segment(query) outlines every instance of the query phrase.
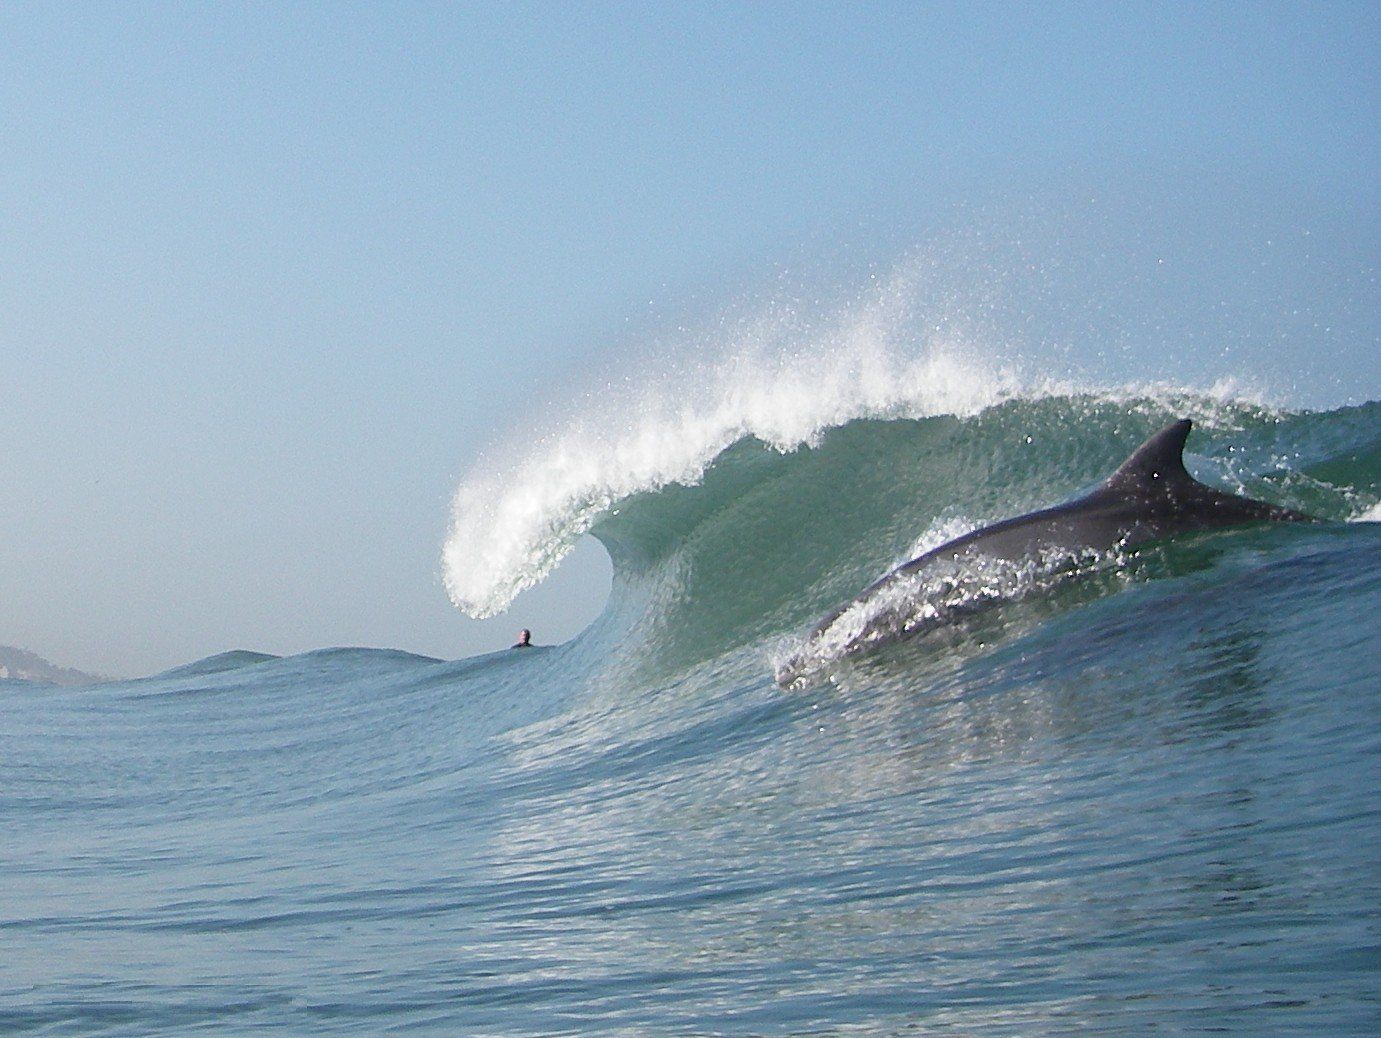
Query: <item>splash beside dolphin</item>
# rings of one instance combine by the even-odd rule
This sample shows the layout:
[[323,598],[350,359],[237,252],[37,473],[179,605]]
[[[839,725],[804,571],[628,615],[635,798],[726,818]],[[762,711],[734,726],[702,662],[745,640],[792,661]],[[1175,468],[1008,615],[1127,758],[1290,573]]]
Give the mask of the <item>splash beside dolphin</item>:
[[[1216,490],[1194,480],[1183,464],[1182,452],[1193,422],[1185,418],[1170,425],[1146,440],[1097,490],[1074,501],[1008,519],[958,537],[894,569],[814,626],[801,649],[777,669],[777,680],[785,685],[809,669],[811,657],[822,655],[819,644],[828,637],[836,643],[828,655],[848,654],[912,632],[920,612],[868,607],[891,595],[911,605],[922,573],[948,566],[951,571],[1054,557],[1075,558],[1085,553],[1125,549],[1177,534],[1263,521],[1284,522],[1313,521],[1313,517],[1281,507]],[[837,621],[852,619],[843,631],[834,631]]]

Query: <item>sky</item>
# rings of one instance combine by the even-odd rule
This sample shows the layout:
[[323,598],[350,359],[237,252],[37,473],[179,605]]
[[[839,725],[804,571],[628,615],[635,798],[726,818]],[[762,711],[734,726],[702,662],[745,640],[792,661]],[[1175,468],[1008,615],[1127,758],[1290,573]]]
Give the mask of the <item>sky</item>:
[[[0,641],[91,671],[134,677],[235,647],[286,654],[335,645],[375,645],[452,658],[509,645],[519,625],[548,642],[570,637],[601,608],[609,563],[590,542],[497,620],[470,621],[446,600],[439,561],[453,492],[479,454],[516,442],[600,372],[655,370],[664,333],[773,291],[786,271],[835,292],[946,235],[981,244],[985,268],[1037,258],[1042,286],[1009,303],[1007,319],[1039,323],[1086,344],[1086,365],[1104,363],[1106,342],[1203,373],[1236,363],[1302,407],[1357,402],[1381,392],[1377,286],[1381,8],[1374,4],[389,4],[14,4],[0,9]],[[1137,271],[1175,258],[1173,284]]]

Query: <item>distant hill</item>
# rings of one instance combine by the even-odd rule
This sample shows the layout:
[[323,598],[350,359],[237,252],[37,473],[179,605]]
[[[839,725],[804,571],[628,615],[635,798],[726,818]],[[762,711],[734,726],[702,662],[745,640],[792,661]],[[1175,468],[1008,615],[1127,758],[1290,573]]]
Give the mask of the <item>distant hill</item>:
[[0,645],[0,679],[14,679],[70,686],[94,683],[109,679],[103,677],[57,666],[29,651],[9,646]]

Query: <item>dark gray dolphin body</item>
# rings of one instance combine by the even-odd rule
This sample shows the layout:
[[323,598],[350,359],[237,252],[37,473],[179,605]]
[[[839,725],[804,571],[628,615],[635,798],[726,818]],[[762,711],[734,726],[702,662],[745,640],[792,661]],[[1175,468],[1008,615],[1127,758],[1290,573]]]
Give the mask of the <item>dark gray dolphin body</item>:
[[[1176,534],[1262,521],[1311,521],[1312,517],[1281,507],[1216,490],[1194,480],[1183,465],[1182,452],[1193,422],[1186,418],[1171,424],[1145,441],[1096,491],[1071,502],[1008,519],[958,537],[894,569],[854,599],[820,621],[807,638],[806,650],[849,610],[872,599],[883,590],[939,564],[987,561],[1020,562],[1049,553],[1078,553],[1131,547]],[[844,652],[911,629],[898,629],[895,615],[888,619],[891,631],[860,630],[841,648]],[[790,680],[801,670],[799,657],[779,671],[779,680]]]

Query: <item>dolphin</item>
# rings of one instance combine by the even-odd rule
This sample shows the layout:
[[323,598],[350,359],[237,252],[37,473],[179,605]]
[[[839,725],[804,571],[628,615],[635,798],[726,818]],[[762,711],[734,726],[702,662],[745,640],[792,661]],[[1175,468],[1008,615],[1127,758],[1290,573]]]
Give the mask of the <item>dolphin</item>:
[[[1148,438],[1099,488],[1073,501],[1010,518],[960,536],[897,567],[816,624],[797,653],[777,669],[777,680],[786,685],[810,667],[810,658],[850,653],[936,625],[1003,594],[992,590],[1004,568],[1008,575],[1018,572],[1012,566],[1057,559],[1069,562],[1092,554],[1125,549],[1178,534],[1251,523],[1316,521],[1314,517],[1282,507],[1216,490],[1192,479],[1181,457],[1193,421],[1182,418]],[[917,601],[917,596],[961,588],[938,608]],[[963,586],[964,570],[978,572],[978,577]],[[825,640],[833,644],[834,651],[821,652]],[[847,616],[849,620],[834,632],[836,622]]]

